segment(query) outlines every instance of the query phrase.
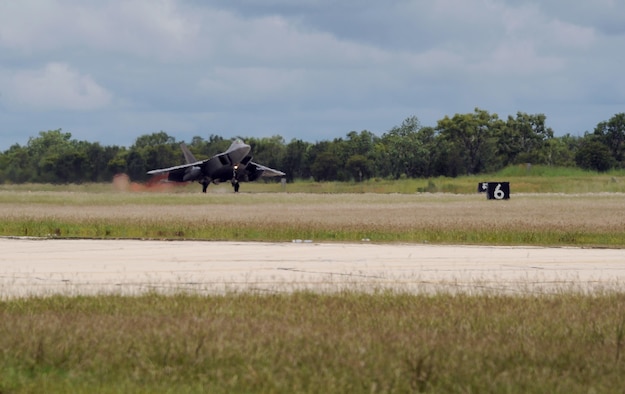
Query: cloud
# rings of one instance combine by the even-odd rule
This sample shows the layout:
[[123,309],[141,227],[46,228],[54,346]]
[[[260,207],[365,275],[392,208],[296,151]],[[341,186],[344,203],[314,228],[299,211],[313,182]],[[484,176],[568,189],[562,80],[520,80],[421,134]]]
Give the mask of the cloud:
[[112,94],[95,82],[90,75],[82,75],[65,63],[48,63],[42,69],[30,70],[22,70],[14,73],[10,79],[5,84],[5,91],[3,95],[3,100],[13,107],[23,110],[29,109],[36,110],[94,110],[108,106],[112,100]]
[[[0,2],[0,131],[6,139],[8,130],[31,135],[48,126],[91,136],[104,143],[132,143],[139,133],[166,130],[181,138],[218,132],[225,136],[231,133],[268,133],[314,140],[324,136],[334,138],[352,130],[366,129],[381,134],[411,115],[419,117],[423,125],[434,125],[442,116],[473,111],[476,106],[503,116],[519,111],[544,113],[556,133],[589,130],[623,101],[622,65],[625,57],[618,48],[625,47],[625,29],[620,17],[625,11],[625,1],[605,0],[589,3],[560,0],[434,0],[429,2],[406,0],[302,0],[111,0],[97,3],[77,0],[25,0]],[[586,114],[572,114],[568,108],[594,108]]]
[[89,51],[107,51],[136,56],[152,57],[164,60],[175,60],[177,56],[190,54],[190,48],[188,44],[194,41],[198,28],[198,22],[193,13],[179,9],[180,2],[173,0],[129,0],[125,1],[85,2],[74,0],[21,0],[18,5],[12,2],[0,2],[0,45],[10,49],[21,55],[53,53],[69,48],[83,48]]

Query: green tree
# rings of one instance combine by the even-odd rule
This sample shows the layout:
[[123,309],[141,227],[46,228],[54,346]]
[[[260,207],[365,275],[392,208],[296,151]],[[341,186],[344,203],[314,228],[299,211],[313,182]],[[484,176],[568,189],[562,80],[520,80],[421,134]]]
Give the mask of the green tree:
[[593,170],[604,172],[612,168],[615,163],[610,150],[597,136],[591,135],[587,135],[582,141],[575,157],[575,160],[578,166],[584,169]]
[[369,178],[375,174],[373,172],[374,168],[375,152],[374,147],[379,138],[369,131],[364,130],[359,133],[353,130],[347,134],[347,139],[341,141],[341,152],[340,157],[345,160],[345,172],[348,177],[357,181],[361,181]]
[[333,152],[329,151],[323,151],[316,156],[315,160],[312,165],[311,171],[313,176],[316,181],[331,181],[336,179],[340,164],[338,157]]
[[569,133],[561,137],[555,137],[547,140],[545,148],[545,164],[553,166],[572,167],[576,166],[575,157],[577,151],[580,143],[578,137],[571,136]]
[[356,154],[349,157],[346,163],[346,169],[350,172],[353,179],[358,182],[365,180],[370,178],[372,174],[372,162],[368,158],[360,154]]
[[311,145],[312,144],[299,139],[293,139],[287,145],[283,163],[283,167],[278,169],[286,173],[287,180],[292,181],[298,178],[303,179],[307,179],[311,177],[310,165],[306,160],[307,156],[307,152]]
[[76,149],[73,149],[62,152],[57,156],[48,156],[52,160],[44,165],[50,165],[50,168],[46,168],[46,171],[51,174],[54,174],[54,178],[53,182],[68,183],[80,183],[84,181],[84,169],[87,162],[87,158],[86,154]]
[[114,176],[118,174],[128,173],[128,160],[129,150],[126,148],[120,148],[111,158],[107,163],[107,168],[108,172]]
[[416,139],[417,137],[418,157],[416,168],[418,176],[425,177],[430,177],[436,175],[435,170],[435,164],[438,151],[438,142],[435,129],[431,127],[422,127],[417,132]]
[[425,159],[430,154],[419,135],[419,131],[421,126],[417,117],[413,116],[405,119],[400,126],[394,127],[386,133],[382,135],[381,139],[385,147],[383,151],[384,154],[382,159],[389,163],[390,174],[393,178],[397,179],[402,176],[413,177],[422,176],[424,168],[428,166]]
[[373,176],[381,178],[389,178],[393,177],[393,168],[394,164],[388,161],[390,157],[389,148],[383,139],[378,139],[373,148],[371,155],[373,163]]
[[594,133],[608,148],[612,157],[616,163],[622,167],[625,165],[624,158],[625,160],[625,112],[616,114],[606,122],[600,122],[596,127]]
[[32,157],[29,153],[27,147],[23,147],[18,144],[14,144],[10,148],[0,156],[0,168],[2,172],[1,179],[2,183],[8,182],[17,183],[31,182],[36,181],[36,173]]
[[139,149],[147,147],[152,147],[162,145],[173,144],[177,143],[174,137],[170,136],[164,131],[161,131],[150,134],[143,135],[137,138],[133,147],[134,148]]
[[306,161],[310,163],[311,176],[317,181],[326,181],[337,180],[339,170],[342,165],[336,153],[336,142],[326,141],[319,141],[310,146],[306,153]]
[[366,130],[363,130],[359,133],[355,131],[350,131],[347,135],[347,139],[344,146],[346,152],[346,156],[350,156],[357,155],[367,156],[371,154],[373,150],[374,145],[380,139],[371,132]]
[[139,150],[133,149],[135,150],[130,150],[126,158],[126,163],[127,173],[129,177],[133,180],[142,181],[148,179],[146,162]]
[[80,151],[78,141],[71,139],[71,133],[62,133],[61,129],[40,132],[38,137],[29,139],[27,146],[28,154],[35,158],[36,177],[34,180],[40,182],[62,183],[75,182],[80,182],[83,180],[82,173],[82,165],[85,163],[86,157],[84,153]]
[[498,139],[498,150],[504,166],[510,164],[528,163],[545,164],[548,160],[547,155],[548,141],[553,138],[553,130],[545,126],[546,117],[542,114],[536,114],[532,115],[522,112],[518,112],[515,119],[509,115],[504,127],[501,127]]
[[82,171],[81,181],[99,182],[110,182],[116,173],[109,170],[109,163],[116,155],[120,148],[116,146],[101,146],[99,142],[93,143],[83,141],[79,141],[76,147],[77,151],[85,155],[86,159],[82,166]]
[[503,123],[496,114],[490,114],[486,111],[475,107],[474,113],[464,114],[457,114],[450,118],[446,116],[438,121],[437,130],[440,136],[448,143],[446,147],[449,151],[440,153],[461,165],[461,168],[448,168],[454,174],[476,174],[486,171],[492,171],[502,167],[496,156],[497,135],[503,126]]

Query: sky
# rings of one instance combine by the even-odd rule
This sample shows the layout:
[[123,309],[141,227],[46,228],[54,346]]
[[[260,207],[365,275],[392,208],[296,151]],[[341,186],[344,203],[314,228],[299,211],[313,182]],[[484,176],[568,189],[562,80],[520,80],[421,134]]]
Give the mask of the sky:
[[190,141],[195,135],[207,139],[213,134],[229,139],[238,136],[262,138],[281,135],[287,143],[293,139],[315,142],[345,137],[348,132],[367,130],[379,136],[415,115],[423,126],[434,126],[442,117],[483,109],[504,119],[520,112],[546,115],[546,124],[557,135],[581,135],[625,109],[625,0],[549,0],[537,1],[503,0],[22,0],[0,2],[0,152],[38,136],[41,131],[61,129],[74,139],[130,147],[139,136],[164,131],[179,141]]

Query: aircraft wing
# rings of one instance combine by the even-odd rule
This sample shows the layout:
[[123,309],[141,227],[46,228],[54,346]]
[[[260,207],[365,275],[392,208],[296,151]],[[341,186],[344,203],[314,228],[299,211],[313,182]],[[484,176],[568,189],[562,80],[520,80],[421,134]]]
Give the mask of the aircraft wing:
[[151,175],[153,174],[157,174],[170,172],[174,172],[178,170],[181,170],[186,169],[190,167],[196,167],[200,166],[204,164],[206,160],[204,161],[197,161],[197,162],[180,165],[166,168],[162,169],[157,169],[149,171],[146,173]]
[[263,171],[261,175],[259,176],[272,177],[279,176],[283,176],[287,175],[284,172],[267,167],[254,162],[250,162],[247,166],[254,166],[256,167],[256,171],[262,170]]

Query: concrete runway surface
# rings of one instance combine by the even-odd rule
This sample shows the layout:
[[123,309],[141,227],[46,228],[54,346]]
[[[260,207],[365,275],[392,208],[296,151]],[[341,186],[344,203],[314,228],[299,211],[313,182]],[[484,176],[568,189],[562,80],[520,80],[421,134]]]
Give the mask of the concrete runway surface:
[[111,293],[129,295],[152,291],[167,293],[194,292],[205,294],[248,291],[261,292],[283,292],[307,289],[318,291],[338,291],[347,290],[370,291],[385,289],[413,292],[445,292],[527,294],[548,294],[570,291],[588,292],[625,291],[625,249],[600,249],[468,246],[445,246],[421,244],[325,243],[302,242],[282,243],[187,241],[90,240],[0,238],[0,298],[62,294],[66,295]]

